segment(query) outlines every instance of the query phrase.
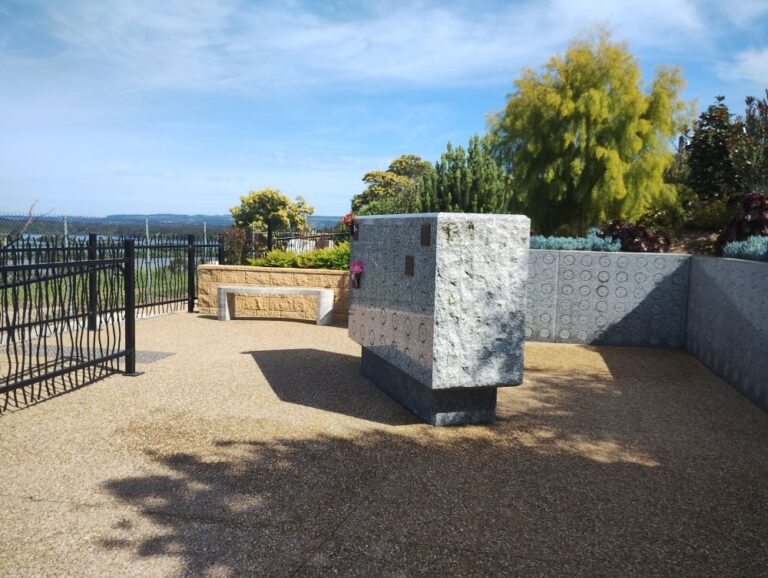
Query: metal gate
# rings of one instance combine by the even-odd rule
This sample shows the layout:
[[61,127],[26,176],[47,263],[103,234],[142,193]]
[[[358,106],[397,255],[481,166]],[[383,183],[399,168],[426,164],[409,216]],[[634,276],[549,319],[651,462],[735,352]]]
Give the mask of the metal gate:
[[26,251],[11,247],[0,248],[0,412],[33,404],[41,400],[81,386],[116,372],[135,373],[135,249],[133,240],[125,240],[119,246],[104,247],[99,253],[93,243],[71,247],[66,245],[38,245]]

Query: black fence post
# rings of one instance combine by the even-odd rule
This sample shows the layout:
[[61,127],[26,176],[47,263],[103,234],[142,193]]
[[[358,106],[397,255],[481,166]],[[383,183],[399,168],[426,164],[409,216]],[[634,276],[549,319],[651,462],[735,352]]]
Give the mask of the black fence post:
[[271,223],[267,223],[267,249],[268,251],[272,251],[273,247],[273,228]]
[[97,273],[95,267],[95,262],[97,258],[97,253],[96,249],[97,241],[97,236],[94,232],[88,235],[87,257],[89,262],[88,289],[88,305],[87,328],[90,332],[97,330],[97,293],[98,289],[97,280]]
[[218,265],[224,265],[225,256],[224,239],[223,235],[220,235],[218,239],[218,255],[217,259],[218,261]]
[[194,313],[195,288],[195,245],[194,247],[195,239],[194,234],[188,234],[187,257],[187,271],[188,313]]
[[136,356],[135,333],[136,314],[135,301],[135,251],[134,240],[127,238],[124,242],[125,294],[125,334],[126,344],[125,373],[130,375],[136,373]]

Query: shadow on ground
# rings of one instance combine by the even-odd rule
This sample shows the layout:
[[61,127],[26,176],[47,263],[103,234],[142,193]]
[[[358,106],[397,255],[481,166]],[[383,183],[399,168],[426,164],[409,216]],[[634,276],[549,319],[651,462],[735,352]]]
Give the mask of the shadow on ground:
[[419,423],[416,417],[393,400],[360,374],[360,357],[315,349],[292,349],[288,350],[269,350],[245,352],[251,355],[275,394],[283,401],[389,425],[402,425]]
[[0,417],[28,409],[37,405],[95,384],[119,372],[109,368],[91,366],[79,371],[51,378],[44,381],[0,393]]
[[[143,557],[178,556],[187,575],[471,575],[765,575],[768,561],[764,545],[768,542],[768,455],[765,418],[711,383],[704,369],[679,357],[670,369],[656,368],[656,379],[642,383],[632,375],[647,376],[650,371],[637,368],[659,360],[659,352],[630,351],[623,361],[620,352],[609,352],[611,371],[600,372],[531,370],[525,386],[500,392],[500,421],[491,427],[437,428],[420,425],[391,428],[372,425],[368,432],[331,436],[318,433],[277,434],[263,423],[249,431],[230,429],[222,422],[180,422],[178,452],[144,447],[164,474],[111,480],[105,484],[106,491],[153,522],[158,531],[150,535],[133,535],[128,521],[101,541],[105,549],[129,549]],[[355,357],[295,351],[251,353],[281,398],[357,417],[355,392],[322,377],[327,372],[356,373]],[[327,390],[314,397],[295,384],[305,380]],[[299,373],[289,380],[284,366],[299,363]],[[716,392],[697,405],[701,387]],[[367,392],[368,404],[386,406],[383,400]],[[324,370],[312,369],[312,362],[328,365]],[[675,378],[692,371],[694,378]]]

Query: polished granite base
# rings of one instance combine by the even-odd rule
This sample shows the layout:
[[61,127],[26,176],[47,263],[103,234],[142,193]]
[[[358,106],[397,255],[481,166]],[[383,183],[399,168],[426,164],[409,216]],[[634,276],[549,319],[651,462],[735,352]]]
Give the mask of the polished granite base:
[[361,369],[362,374],[407,409],[429,424],[439,426],[492,423],[495,419],[496,397],[496,387],[434,390],[428,388],[397,367],[377,355],[367,347],[363,347]]

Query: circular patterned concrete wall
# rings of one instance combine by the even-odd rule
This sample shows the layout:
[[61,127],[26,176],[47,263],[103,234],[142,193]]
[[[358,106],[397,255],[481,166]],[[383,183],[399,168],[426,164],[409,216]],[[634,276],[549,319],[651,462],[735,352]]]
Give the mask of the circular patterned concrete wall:
[[689,267],[690,256],[684,255],[666,255],[532,250],[530,254],[526,309],[526,338],[539,341],[680,348],[684,347]]
[[768,301],[768,264],[756,262],[708,257],[693,258],[689,296],[690,304],[687,331],[687,349],[706,366],[729,382],[763,409],[768,409]]

